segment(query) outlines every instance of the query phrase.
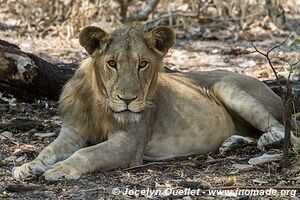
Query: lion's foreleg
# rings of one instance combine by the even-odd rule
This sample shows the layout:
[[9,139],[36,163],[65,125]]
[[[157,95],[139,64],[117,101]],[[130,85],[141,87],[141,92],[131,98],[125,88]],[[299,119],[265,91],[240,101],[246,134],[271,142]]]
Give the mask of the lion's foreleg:
[[63,126],[59,135],[55,140],[44,149],[40,152],[36,159],[30,162],[26,163],[19,167],[14,167],[12,174],[14,178],[19,179],[27,179],[33,177],[31,176],[39,175],[43,173],[52,165],[59,161],[67,158],[71,155],[76,151],[81,148],[85,145],[85,141],[80,134],[77,133],[73,130],[64,126]]
[[46,180],[56,180],[62,178],[70,179],[74,179],[78,178],[83,174],[88,172],[92,172],[96,170],[107,170],[115,168],[122,168],[137,164],[136,160],[135,160],[137,152],[137,141],[135,136],[126,132],[118,132],[115,136],[100,144],[89,147],[84,148],[79,150],[67,159],[56,164],[51,168],[45,172],[43,176],[44,176]]

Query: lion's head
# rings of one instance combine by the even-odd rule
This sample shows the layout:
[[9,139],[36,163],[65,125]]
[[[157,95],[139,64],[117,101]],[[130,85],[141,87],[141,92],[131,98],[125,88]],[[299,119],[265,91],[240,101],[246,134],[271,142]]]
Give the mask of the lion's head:
[[155,29],[150,32],[146,33],[137,28],[129,26],[125,26],[110,33],[107,33],[98,27],[90,26],[83,29],[79,37],[80,44],[84,47],[89,54],[92,60],[97,80],[98,88],[102,88],[97,92],[101,93],[101,98],[99,102],[110,109],[116,119],[121,122],[130,121],[138,121],[143,110],[150,104],[150,100],[153,94],[155,89],[158,72],[163,70],[162,59],[174,42],[175,38],[174,32],[170,29],[166,27],[160,27]]

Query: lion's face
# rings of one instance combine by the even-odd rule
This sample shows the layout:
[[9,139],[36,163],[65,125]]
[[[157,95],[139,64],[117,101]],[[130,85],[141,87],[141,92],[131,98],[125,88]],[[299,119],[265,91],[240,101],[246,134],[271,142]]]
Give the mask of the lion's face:
[[158,73],[162,67],[162,59],[174,42],[174,34],[172,30],[164,27],[158,28],[148,33],[144,33],[137,29],[130,27],[125,27],[117,30],[109,34],[98,28],[94,27],[86,27],[81,33],[80,38],[80,42],[86,49],[93,59],[94,63],[95,71],[99,87],[102,91],[103,95],[103,99],[99,99],[102,105],[109,107],[115,118],[120,122],[130,122],[139,120],[145,107],[151,106],[151,98],[154,92]]

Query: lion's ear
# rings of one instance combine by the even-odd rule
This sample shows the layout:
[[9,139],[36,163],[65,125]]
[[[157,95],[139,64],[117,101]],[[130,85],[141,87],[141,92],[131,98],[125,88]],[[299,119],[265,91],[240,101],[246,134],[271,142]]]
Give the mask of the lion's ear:
[[98,27],[93,26],[89,26],[87,27],[86,27],[80,32],[79,37],[79,41],[82,47],[83,46],[85,48],[89,55],[93,54],[93,53],[97,48],[102,46],[104,42],[104,40],[108,35],[105,31]]
[[153,48],[164,55],[165,55],[175,42],[175,34],[173,30],[167,27],[158,27],[151,31],[150,31],[146,37],[147,40],[150,47]]

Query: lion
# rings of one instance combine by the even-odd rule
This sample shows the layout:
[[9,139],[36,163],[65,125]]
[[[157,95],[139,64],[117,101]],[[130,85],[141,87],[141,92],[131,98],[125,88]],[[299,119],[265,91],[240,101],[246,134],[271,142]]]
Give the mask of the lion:
[[141,165],[144,160],[156,161],[192,155],[203,154],[218,150],[224,141],[233,141],[236,136],[260,136],[257,143],[258,149],[265,150],[271,145],[280,142],[284,137],[284,127],[281,120],[283,105],[281,98],[271,91],[265,84],[254,78],[226,71],[164,73],[163,58],[175,42],[175,35],[173,30],[167,27],[159,27],[145,33],[138,27],[125,25],[109,34],[99,27],[89,26],[83,29],[79,36],[80,43],[86,50],[89,56],[81,65],[73,76],[66,84],[61,95],[59,108],[63,123],[58,137],[44,149],[40,153],[34,160],[13,169],[12,176],[17,179],[28,179],[42,174],[46,180],[53,181],[61,179],[78,179],[81,175],[98,170],[109,170],[119,168],[125,168]]

